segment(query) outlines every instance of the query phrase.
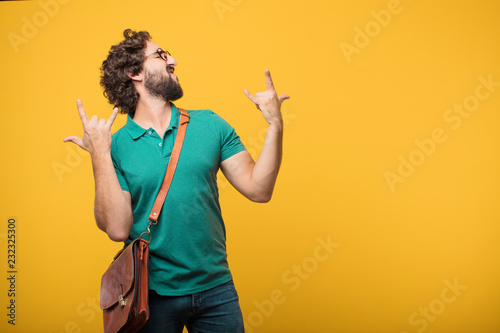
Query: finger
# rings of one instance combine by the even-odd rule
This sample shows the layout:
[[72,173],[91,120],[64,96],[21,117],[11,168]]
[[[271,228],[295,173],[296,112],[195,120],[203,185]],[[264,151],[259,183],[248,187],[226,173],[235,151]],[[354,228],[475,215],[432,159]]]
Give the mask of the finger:
[[78,99],[77,102],[77,107],[80,118],[82,123],[84,127],[88,124],[89,120],[83,107],[83,105],[80,99]]
[[255,97],[245,89],[244,92],[245,94],[248,98],[250,100],[254,103],[258,102],[257,101]]
[[67,142],[71,142],[78,145],[81,148],[85,150],[86,150],[83,143],[83,139],[76,136],[68,136],[62,141]]
[[280,104],[283,103],[284,100],[289,99],[290,99],[290,96],[285,94],[281,95],[278,97]]
[[266,86],[266,90],[275,90],[274,86],[269,69],[267,69],[265,70]]
[[117,116],[118,112],[118,108],[114,108],[112,113],[107,122],[106,121],[106,126],[110,129],[115,120]]
[[102,119],[99,119],[98,124],[98,128],[102,128],[106,126],[106,120],[104,118],[100,118]]
[[99,117],[98,119],[97,115],[94,115],[90,118],[89,123],[90,124],[93,126],[96,126],[99,122]]

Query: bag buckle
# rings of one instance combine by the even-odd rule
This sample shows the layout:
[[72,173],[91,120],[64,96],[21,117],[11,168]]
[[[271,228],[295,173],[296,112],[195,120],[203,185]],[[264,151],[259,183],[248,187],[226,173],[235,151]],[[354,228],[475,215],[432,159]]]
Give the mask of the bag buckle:
[[148,228],[147,226],[147,231],[144,232],[140,234],[139,238],[142,238],[143,235],[148,235],[149,237],[149,242],[151,242],[152,237],[150,233],[150,229],[152,225],[156,225],[157,223],[157,221],[153,221],[148,218],[147,220],[149,223]]
[[122,309],[125,305],[125,301],[123,297],[123,295],[120,295],[118,300],[119,302],[120,309],[121,307]]
[[121,295],[120,293],[118,300],[118,303],[121,309],[122,308],[125,306],[125,299],[123,297],[123,285],[120,284],[121,291]]

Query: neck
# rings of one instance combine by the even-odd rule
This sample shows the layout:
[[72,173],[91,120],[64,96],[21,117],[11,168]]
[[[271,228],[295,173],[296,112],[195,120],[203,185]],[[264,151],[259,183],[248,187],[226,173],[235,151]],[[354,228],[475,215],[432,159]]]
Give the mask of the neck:
[[140,98],[137,105],[135,113],[133,118],[136,123],[140,126],[144,128],[152,128],[162,137],[165,131],[170,123],[172,110],[170,102],[166,102],[161,99],[155,99],[151,98],[145,99]]

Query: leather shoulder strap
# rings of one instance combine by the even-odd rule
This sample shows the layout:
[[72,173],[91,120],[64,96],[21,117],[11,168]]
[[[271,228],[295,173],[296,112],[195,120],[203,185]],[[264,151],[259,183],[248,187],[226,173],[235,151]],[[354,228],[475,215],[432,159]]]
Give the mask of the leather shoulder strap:
[[171,155],[164,179],[158,194],[152,210],[148,219],[155,222],[151,224],[156,224],[159,215],[168,192],[170,185],[172,181],[179,158],[185,135],[188,122],[190,117],[187,111],[183,109],[179,109],[180,113],[180,120],[175,142]]

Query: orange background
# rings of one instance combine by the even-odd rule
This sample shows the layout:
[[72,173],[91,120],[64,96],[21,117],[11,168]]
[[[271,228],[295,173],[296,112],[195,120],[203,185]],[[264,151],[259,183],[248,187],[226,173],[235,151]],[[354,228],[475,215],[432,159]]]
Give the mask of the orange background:
[[[62,141],[65,136],[83,134],[74,101],[82,99],[88,113],[107,118],[111,112],[99,85],[99,68],[111,45],[120,41],[123,29],[148,30],[158,44],[170,51],[179,63],[176,71],[186,94],[177,104],[188,109],[211,108],[233,125],[255,158],[262,147],[266,123],[242,92],[245,88],[254,93],[265,89],[264,68],[270,68],[277,91],[293,96],[284,105],[285,133],[284,158],[274,197],[269,204],[250,203],[221,179],[221,201],[228,234],[228,253],[248,332],[433,333],[500,333],[500,215],[498,207],[500,180],[500,85],[499,2],[491,0],[469,1],[379,0],[355,1],[270,1],[258,0],[120,1],[43,0],[0,2],[1,102],[2,129],[0,136],[2,153],[0,206],[1,300],[0,332],[99,332],[103,326],[98,303],[100,277],[121,245],[110,241],[95,225],[93,214],[93,178],[89,155]],[[16,326],[8,324],[8,223],[8,217],[16,218]],[[113,127],[114,131],[124,124],[126,118],[120,115]]]

